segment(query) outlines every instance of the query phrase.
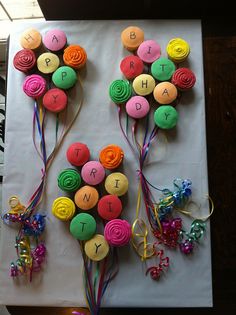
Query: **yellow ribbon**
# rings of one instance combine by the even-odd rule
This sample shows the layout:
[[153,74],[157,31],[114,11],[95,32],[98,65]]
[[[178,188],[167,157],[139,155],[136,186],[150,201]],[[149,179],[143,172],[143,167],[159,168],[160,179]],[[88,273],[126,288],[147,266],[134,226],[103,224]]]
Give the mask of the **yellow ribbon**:
[[[132,225],[132,236],[131,240],[133,247],[138,255],[140,256],[142,261],[146,260],[147,258],[151,258],[155,253],[153,246],[153,245],[147,242],[148,230],[146,224],[143,220],[139,218],[139,214],[141,203],[141,183],[139,183],[138,189],[138,193],[136,209],[136,218]],[[137,237],[142,239],[141,241],[137,241]]]
[[156,207],[155,205],[153,209],[155,217],[159,227],[160,232],[162,235],[162,227],[159,217],[158,213],[159,209],[159,205],[156,205]]
[[[200,220],[205,221],[213,214],[214,210],[214,203],[212,199],[209,195],[206,195],[206,196],[210,203],[210,208],[209,213],[210,211],[209,215],[208,215],[204,217],[194,217],[196,216],[192,215],[192,211],[189,211],[185,209],[181,209],[176,207],[176,210],[181,213],[187,215],[193,219],[197,219]],[[199,211],[200,207],[201,206],[196,205],[196,203],[192,201],[190,201],[187,206],[188,209],[188,205],[193,204],[195,204]]]
[[21,214],[25,212],[26,211],[26,207],[20,203],[20,201],[18,197],[14,195],[10,197],[8,203],[11,209],[11,210],[7,212],[10,214]]
[[24,260],[25,263],[28,268],[31,268],[32,266],[33,260],[31,254],[30,242],[29,237],[24,237],[20,242],[20,250],[19,257]]

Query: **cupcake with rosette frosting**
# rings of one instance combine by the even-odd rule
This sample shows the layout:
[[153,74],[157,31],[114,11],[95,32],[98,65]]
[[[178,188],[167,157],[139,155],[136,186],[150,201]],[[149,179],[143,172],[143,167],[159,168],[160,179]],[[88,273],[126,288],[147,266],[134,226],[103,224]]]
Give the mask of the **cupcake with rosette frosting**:
[[87,56],[86,52],[84,48],[78,45],[69,45],[64,51],[63,56],[63,60],[66,65],[71,67],[75,69],[78,69],[84,66],[87,60]]
[[166,48],[168,56],[172,61],[176,63],[180,63],[184,61],[188,56],[190,52],[190,47],[189,45],[184,39],[180,38],[172,38],[168,43]]
[[190,69],[186,68],[178,68],[174,73],[171,80],[174,85],[181,91],[186,91],[190,89],[194,86],[196,81],[196,77],[195,75]]
[[119,247],[127,245],[129,243],[131,236],[132,233],[131,226],[128,222],[128,221],[120,219],[113,219],[106,224],[104,231],[104,236],[108,243],[112,246]]
[[122,149],[117,145],[113,144],[111,144],[102,148],[99,155],[99,159],[104,168],[111,170],[112,170],[118,167],[122,162],[124,157],[124,153]]
[[109,94],[112,101],[117,104],[122,104],[124,103],[131,97],[132,93],[132,89],[131,85],[128,80],[114,80],[111,84],[109,88]]
[[46,81],[43,77],[39,75],[34,74],[26,77],[23,84],[23,91],[30,97],[32,97],[36,99],[41,97],[46,91]]
[[16,69],[22,72],[27,73],[32,69],[33,69],[36,64],[36,58],[35,54],[32,50],[28,49],[22,49],[16,53],[13,60],[13,64]]

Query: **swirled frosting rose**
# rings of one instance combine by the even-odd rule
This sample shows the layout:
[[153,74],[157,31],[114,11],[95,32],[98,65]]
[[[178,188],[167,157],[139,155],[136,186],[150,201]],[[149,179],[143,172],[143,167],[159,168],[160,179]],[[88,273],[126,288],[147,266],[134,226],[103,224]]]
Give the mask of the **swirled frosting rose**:
[[172,77],[172,82],[178,89],[182,90],[182,91],[191,89],[195,84],[196,80],[195,74],[189,69],[187,68],[178,68],[174,73]]
[[59,188],[63,190],[63,191],[70,192],[76,191],[80,186],[81,182],[81,178],[79,173],[76,170],[72,169],[66,169],[61,171],[58,177],[58,184]]
[[78,45],[70,45],[64,50],[63,57],[64,63],[69,66],[70,66],[75,69],[78,69],[84,66],[87,60],[87,56],[86,52],[83,47],[82,47]]
[[125,245],[129,243],[131,236],[132,233],[130,224],[125,220],[117,219],[113,219],[106,224],[104,231],[104,236],[107,241],[111,246],[120,247]]
[[171,59],[175,62],[178,63],[183,62],[188,56],[190,52],[190,48],[188,43],[184,40],[181,38],[173,38],[175,39],[171,39],[167,45],[166,51],[167,50],[168,57]]
[[75,213],[75,205],[73,201],[70,198],[66,197],[60,197],[56,199],[55,199],[52,206],[52,212],[54,216],[63,221],[66,221],[71,220]]
[[36,58],[35,54],[32,50],[28,49],[23,49],[19,51],[18,51],[14,57],[13,62],[14,67],[18,70],[23,72],[26,73],[34,67],[36,63]]
[[122,162],[123,161],[124,153],[122,149],[119,146],[112,144],[103,148],[100,152],[99,157],[100,161],[104,168],[109,169],[114,169],[118,167]]
[[125,80],[116,80],[112,82],[109,88],[109,94],[112,101],[117,104],[121,104],[125,102],[131,97],[132,93],[132,89],[130,84],[129,81]]
[[39,75],[34,74],[26,77],[23,84],[23,90],[29,97],[38,98],[42,96],[46,91],[46,81],[43,77]]

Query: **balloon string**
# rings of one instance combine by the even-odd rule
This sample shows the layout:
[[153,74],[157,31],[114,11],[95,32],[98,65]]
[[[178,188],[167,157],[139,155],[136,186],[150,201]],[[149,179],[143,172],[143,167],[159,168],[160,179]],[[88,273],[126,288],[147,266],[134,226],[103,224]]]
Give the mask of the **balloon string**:
[[[82,242],[79,243],[81,248],[84,265],[83,279],[84,281],[84,290],[86,302],[91,314],[97,315],[99,312],[103,296],[111,280],[114,278],[118,271],[118,263],[116,250],[111,251],[110,256],[106,257],[103,261],[99,262],[94,262],[89,259],[86,255],[84,251]],[[108,261],[111,257],[111,264],[112,265],[108,266]]]
[[124,137],[126,140],[130,148],[134,155],[135,159],[137,159],[137,157],[135,149],[132,144],[128,137],[128,136],[124,130],[123,126],[122,125],[122,111],[120,105],[118,108],[118,116],[120,128]]
[[[78,73],[78,78],[80,89],[80,100],[78,104],[76,112],[74,116],[71,120],[66,128],[64,127],[61,133],[61,135],[58,140],[59,118],[57,115],[56,130],[56,143],[51,153],[47,159],[44,131],[44,124],[45,114],[43,114],[42,108],[38,106],[37,102],[35,102],[34,110],[33,123],[33,137],[34,145],[38,154],[41,158],[43,162],[44,166],[42,171],[42,175],[41,182],[36,190],[30,199],[29,204],[27,207],[27,212],[30,212],[30,216],[32,214],[34,209],[41,203],[45,186],[46,179],[46,175],[54,159],[66,136],[73,125],[80,112],[83,103],[84,97],[83,89],[83,85],[79,75]],[[41,154],[37,147],[35,137],[35,124],[36,124],[38,132],[40,138]]]

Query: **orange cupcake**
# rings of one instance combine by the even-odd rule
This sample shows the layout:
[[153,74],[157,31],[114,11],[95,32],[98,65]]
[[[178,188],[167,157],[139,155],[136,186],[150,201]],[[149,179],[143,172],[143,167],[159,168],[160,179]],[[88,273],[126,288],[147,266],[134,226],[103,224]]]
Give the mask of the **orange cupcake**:
[[104,168],[109,169],[111,170],[116,168],[121,164],[123,160],[124,154],[123,150],[118,146],[113,144],[112,144],[103,148],[100,152],[99,157],[100,161]]
[[84,66],[87,60],[87,55],[85,49],[78,45],[70,45],[64,50],[63,59],[65,64],[75,69],[78,69]]

